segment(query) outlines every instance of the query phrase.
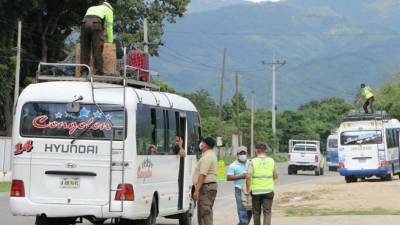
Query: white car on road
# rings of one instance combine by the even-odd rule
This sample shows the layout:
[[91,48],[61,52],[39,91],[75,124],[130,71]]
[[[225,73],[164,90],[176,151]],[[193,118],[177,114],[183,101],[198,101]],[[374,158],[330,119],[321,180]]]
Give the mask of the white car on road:
[[300,140],[290,140],[289,143],[288,167],[288,175],[297,174],[298,170],[307,171],[314,171],[316,176],[323,175],[324,171],[324,158],[320,150],[320,141]]

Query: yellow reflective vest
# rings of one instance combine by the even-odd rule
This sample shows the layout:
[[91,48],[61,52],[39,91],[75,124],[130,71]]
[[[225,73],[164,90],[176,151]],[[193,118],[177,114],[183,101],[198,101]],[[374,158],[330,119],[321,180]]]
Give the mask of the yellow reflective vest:
[[364,99],[368,99],[375,96],[374,95],[372,92],[371,88],[367,86],[363,88],[362,87],[361,94]]
[[111,43],[112,41],[113,43],[113,10],[107,6],[103,4],[104,5],[99,5],[90,7],[87,11],[85,15],[86,16],[97,16],[106,22],[106,34],[107,38],[106,41]]
[[252,170],[251,185],[251,191],[253,195],[270,193],[274,191],[274,181],[273,176],[275,167],[275,163],[273,159],[269,157],[258,157],[252,160],[252,162],[253,172]]

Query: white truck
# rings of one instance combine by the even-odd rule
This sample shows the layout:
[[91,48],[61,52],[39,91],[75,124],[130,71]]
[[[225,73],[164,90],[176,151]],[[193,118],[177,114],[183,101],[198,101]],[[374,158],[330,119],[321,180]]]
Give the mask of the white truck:
[[297,174],[298,170],[307,171],[315,171],[315,176],[323,175],[324,171],[324,158],[321,152],[320,147],[320,141],[304,140],[289,140],[288,168],[288,175]]

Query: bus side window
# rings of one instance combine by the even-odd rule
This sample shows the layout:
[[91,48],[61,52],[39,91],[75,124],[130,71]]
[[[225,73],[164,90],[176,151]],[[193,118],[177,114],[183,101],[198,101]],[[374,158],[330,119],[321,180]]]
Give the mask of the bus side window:
[[165,110],[165,115],[166,115],[165,119],[166,123],[166,138],[167,154],[173,155],[176,154],[174,149],[176,144],[176,136],[178,136],[177,131],[176,112],[173,110]]
[[153,127],[152,134],[153,143],[156,147],[156,152],[152,154],[165,154],[165,118],[164,111],[160,108],[152,108],[151,110],[152,124]]
[[141,104],[138,104],[136,116],[136,135],[137,151],[137,155],[147,155],[151,154],[149,150],[152,143],[154,143],[152,139],[152,129],[153,131],[151,116],[152,114],[149,106]]
[[200,141],[201,131],[199,118],[197,113],[195,112],[187,112],[188,130],[188,144],[189,142],[188,149],[188,154],[192,155],[196,155],[199,156],[199,148],[198,146]]
[[202,136],[201,126],[199,114],[197,113],[195,113],[195,132],[196,136],[195,143],[195,153],[198,159],[200,158],[200,150],[198,146],[199,142],[200,144],[200,139]]

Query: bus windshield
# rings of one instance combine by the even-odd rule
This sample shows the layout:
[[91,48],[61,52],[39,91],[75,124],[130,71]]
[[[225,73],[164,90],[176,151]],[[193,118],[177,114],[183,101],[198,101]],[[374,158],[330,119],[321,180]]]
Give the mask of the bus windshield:
[[329,139],[328,142],[328,148],[337,148],[338,146],[338,140],[336,139]]
[[112,132],[112,126],[123,126],[123,109],[121,106],[111,105],[102,105],[100,106],[104,114],[104,116],[95,104],[80,104],[80,111],[76,113],[68,113],[66,109],[66,103],[29,102],[25,104],[22,109],[20,130],[21,136],[28,137],[68,138],[73,138],[78,137],[81,139],[108,139],[113,138],[118,140],[122,139],[122,129],[118,130],[114,130],[114,135]]
[[357,145],[376,144],[381,144],[382,142],[382,132],[377,130],[372,130],[370,131],[350,131],[342,132],[341,135],[341,145]]

